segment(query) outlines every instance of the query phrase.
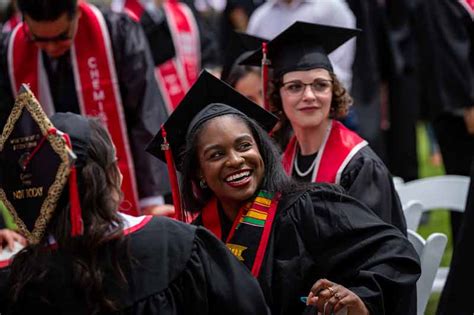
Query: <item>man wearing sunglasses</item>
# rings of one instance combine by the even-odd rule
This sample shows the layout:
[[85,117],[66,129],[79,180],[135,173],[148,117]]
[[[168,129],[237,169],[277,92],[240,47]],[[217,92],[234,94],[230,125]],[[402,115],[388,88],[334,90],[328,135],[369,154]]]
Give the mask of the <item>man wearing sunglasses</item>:
[[166,109],[155,80],[153,72],[154,67],[146,38],[140,26],[126,15],[110,12],[103,12],[91,4],[79,0],[18,0],[18,6],[24,21],[2,39],[0,69],[0,130],[2,130],[20,85],[27,82],[48,115],[58,112],[70,112],[99,117],[108,128],[116,147],[120,170],[124,177],[122,188],[124,199],[121,208],[124,212],[137,215],[141,212],[154,213],[172,211],[169,206],[163,205],[163,195],[170,193],[166,169],[143,150],[167,116]]

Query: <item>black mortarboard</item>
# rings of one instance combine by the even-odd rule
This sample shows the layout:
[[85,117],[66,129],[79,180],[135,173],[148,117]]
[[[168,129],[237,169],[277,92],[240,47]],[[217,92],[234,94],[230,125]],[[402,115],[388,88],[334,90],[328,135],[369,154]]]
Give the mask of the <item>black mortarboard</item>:
[[263,42],[268,42],[265,39],[244,33],[236,32],[232,31],[230,35],[229,41],[224,53],[224,62],[222,71],[221,76],[221,80],[227,81],[229,75],[234,67],[238,65],[241,61],[245,59],[249,56],[255,51],[261,48]]
[[[274,69],[274,77],[277,78],[290,71],[308,70],[316,68],[323,68],[329,71],[333,71],[332,65],[328,57],[330,53],[350,39],[360,33],[360,29],[352,29],[302,22],[296,22],[267,43],[267,57],[270,61],[269,66]],[[240,63],[244,65],[261,66],[263,54],[262,50],[258,50]]]
[[4,127],[0,140],[0,199],[12,215],[15,222],[23,235],[27,238],[30,243],[36,243],[40,240],[55,209],[59,199],[71,173],[71,164],[76,156],[71,151],[65,135],[55,129],[30,90],[26,86],[22,85],[11,113]]
[[[164,125],[167,135],[167,140],[171,148],[174,161],[179,171],[181,163],[179,156],[186,142],[188,134],[206,121],[214,117],[232,113],[245,115],[253,119],[262,126],[265,130],[270,131],[278,121],[277,117],[272,114],[239,93],[227,84],[212,75],[206,71],[202,71],[198,79],[191,88],[181,102],[167,120]],[[148,146],[147,151],[164,161],[166,161],[165,153],[161,149],[164,139],[160,131]]]

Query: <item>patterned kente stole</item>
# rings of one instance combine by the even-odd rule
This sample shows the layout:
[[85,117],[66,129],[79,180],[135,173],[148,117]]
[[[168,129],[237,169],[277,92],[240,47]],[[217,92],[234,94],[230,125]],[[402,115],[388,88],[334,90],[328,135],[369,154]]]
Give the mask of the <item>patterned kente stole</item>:
[[[124,203],[121,208],[125,212],[132,215],[138,215],[139,211],[138,198],[134,170],[133,160],[130,149],[122,102],[120,94],[111,41],[104,17],[100,11],[94,6],[81,1],[79,5],[81,15],[78,21],[78,28],[70,52],[74,78],[80,111],[83,115],[100,118],[107,127],[116,148],[119,159],[118,165],[123,176],[122,189],[124,196]],[[16,96],[18,89],[22,83],[27,83],[32,91],[39,100],[46,114],[50,115],[54,114],[54,106],[50,92],[49,81],[43,63],[42,54],[37,46],[28,37],[25,23],[20,23],[13,31],[10,38],[8,49],[8,60],[10,81],[13,95]]]
[[[241,208],[225,241],[226,245],[237,258],[244,263],[251,272],[254,277],[258,277],[265,255],[266,250],[271,232],[274,219],[280,197],[280,193],[271,194],[265,191],[260,191],[257,197],[251,202]],[[213,198],[204,208],[202,212],[202,220],[204,226],[215,234],[215,236],[222,240],[222,229],[219,216],[217,199]]]
[[[189,89],[196,80],[199,74],[201,57],[200,52],[200,38],[197,23],[191,10],[187,5],[176,0],[165,0],[162,5],[170,32],[175,51],[175,56],[155,68],[155,76],[162,95],[165,101],[169,113],[171,113],[181,101]],[[147,1],[139,0],[125,0],[123,10],[134,15],[139,20],[144,10],[143,4]],[[116,3],[116,11],[119,5]]]
[[[367,145],[367,141],[363,139],[354,132],[348,129],[339,121],[331,120],[316,158],[316,163],[312,175],[312,182],[317,182],[334,183],[339,184],[342,173],[346,166],[357,152]],[[298,144],[296,137],[293,136],[286,148],[283,154],[283,166],[288,175],[292,176],[293,167],[296,155]]]

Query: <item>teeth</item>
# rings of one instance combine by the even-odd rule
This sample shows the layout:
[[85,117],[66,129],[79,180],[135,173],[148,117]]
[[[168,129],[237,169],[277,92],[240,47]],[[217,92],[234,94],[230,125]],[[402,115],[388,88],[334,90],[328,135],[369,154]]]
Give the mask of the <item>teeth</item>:
[[245,171],[240,173],[232,175],[226,178],[227,183],[228,182],[235,181],[248,176],[250,175],[250,171]]

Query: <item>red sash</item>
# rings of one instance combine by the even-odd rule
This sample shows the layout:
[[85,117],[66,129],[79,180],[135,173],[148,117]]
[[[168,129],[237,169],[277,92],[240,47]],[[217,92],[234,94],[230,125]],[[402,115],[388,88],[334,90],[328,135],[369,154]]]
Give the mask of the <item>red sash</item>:
[[[356,134],[348,129],[340,122],[332,120],[323,140],[323,142],[316,158],[317,160],[313,171],[312,178],[313,182],[339,183],[342,172],[355,154],[362,148],[367,145],[367,142]],[[283,166],[288,175],[292,175],[292,173],[297,146],[297,140],[294,135],[288,144],[283,156]]]
[[[155,68],[155,76],[164,99],[169,113],[172,112],[184,97],[190,87],[197,79],[200,69],[200,46],[199,33],[195,19],[190,9],[186,4],[175,1],[167,0],[163,5],[168,25],[172,38],[173,44],[175,48],[176,56]],[[140,18],[143,12],[143,8],[138,0],[126,0],[125,4],[125,8]]]
[[474,0],[459,0],[459,1],[463,7],[467,10],[471,18],[474,19]]
[[[116,147],[120,170],[123,176],[122,190],[124,194],[124,202],[121,207],[123,212],[138,216],[139,211],[138,200],[132,156],[130,152],[127,133],[113,55],[109,34],[103,16],[97,8],[89,4],[82,2],[78,5],[82,13],[78,23],[78,29],[71,50],[71,56],[77,93],[81,114],[100,118],[107,127],[109,132]],[[28,83],[34,94],[38,96],[47,114],[51,114],[54,107],[51,100],[48,83],[39,51],[35,44],[29,40],[23,28],[28,27],[21,22],[14,30],[10,40],[8,53],[9,71],[13,94],[16,95],[21,83]]]
[[21,21],[22,20],[21,15],[18,11],[17,13],[13,14],[8,21],[5,22],[2,27],[2,32],[7,33],[13,30]]
[[[254,277],[258,278],[265,255],[280,197],[280,193],[272,194],[261,190],[254,201],[241,208],[225,241],[226,245],[237,258],[244,263],[251,272]],[[218,203],[216,198],[212,198],[202,210],[202,219],[204,227],[208,229],[217,237],[222,240],[222,230],[218,210]]]

